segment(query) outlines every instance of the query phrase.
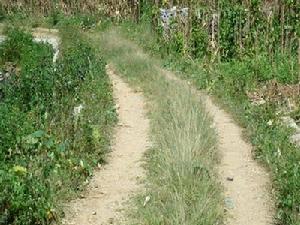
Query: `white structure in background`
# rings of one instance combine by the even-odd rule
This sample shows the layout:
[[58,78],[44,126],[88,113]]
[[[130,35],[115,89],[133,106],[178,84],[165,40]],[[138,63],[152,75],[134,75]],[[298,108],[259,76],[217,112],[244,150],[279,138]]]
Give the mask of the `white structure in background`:
[[161,24],[164,29],[169,29],[171,24],[174,20],[176,17],[177,13],[177,9],[178,8],[174,7],[170,9],[160,9],[161,17],[160,15],[161,20]]
[[58,58],[60,50],[59,52],[59,49],[60,41],[58,37],[42,35],[35,37],[34,40],[35,42],[42,43],[50,44],[52,47],[54,51],[53,59],[53,63],[55,64]]
[[172,31],[172,29],[176,28],[173,26],[172,26],[175,22],[186,23],[188,20],[189,12],[189,8],[178,8],[175,6],[169,9],[160,9],[160,13],[161,25],[163,29],[163,33],[166,39],[167,38],[168,38]]
[[[34,41],[38,43],[43,43],[50,44],[52,47],[54,51],[53,59],[53,63],[55,64],[58,58],[60,50],[59,52],[60,38],[52,35],[46,35],[42,34],[44,35],[37,35],[34,37]],[[6,38],[5,36],[1,36],[0,34],[0,43],[4,42]]]

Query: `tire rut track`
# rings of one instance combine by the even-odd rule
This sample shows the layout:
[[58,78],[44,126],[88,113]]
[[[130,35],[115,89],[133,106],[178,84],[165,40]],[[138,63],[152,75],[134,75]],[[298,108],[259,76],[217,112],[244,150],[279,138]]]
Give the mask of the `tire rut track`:
[[141,93],[137,93],[130,89],[127,84],[115,74],[111,67],[107,67],[107,72],[112,80],[115,98],[119,107],[118,111],[119,117],[119,123],[115,135],[115,141],[113,144],[113,150],[109,157],[108,163],[102,170],[97,172],[91,181],[85,194],[82,199],[75,200],[70,203],[63,223],[67,225],[95,225],[118,224],[124,224],[126,219],[123,217],[124,203],[141,188],[136,179],[143,177],[144,173],[141,164],[142,157],[149,145],[148,138],[149,121],[145,116],[144,103],[144,99]]

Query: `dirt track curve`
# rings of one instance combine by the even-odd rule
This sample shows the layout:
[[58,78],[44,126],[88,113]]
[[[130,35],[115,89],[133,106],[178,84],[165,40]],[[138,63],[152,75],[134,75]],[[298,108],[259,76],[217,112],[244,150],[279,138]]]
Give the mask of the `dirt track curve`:
[[230,115],[214,104],[210,97],[206,97],[206,107],[207,109],[213,117],[216,130],[218,135],[219,143],[219,147],[221,154],[220,176],[225,190],[225,206],[228,212],[228,217],[225,224],[230,225],[268,225],[272,224],[274,214],[273,209],[273,205],[270,192],[271,192],[269,176],[265,169],[252,159],[252,146],[243,140],[242,134],[242,130],[239,126],[235,124]]
[[[108,165],[96,175],[92,182],[85,198],[74,201],[71,205],[71,210],[66,219],[68,225],[97,225],[118,224],[123,225],[125,220],[119,210],[122,209],[122,204],[129,198],[132,193],[136,193],[139,188],[135,179],[143,175],[143,171],[140,165],[140,160],[148,146],[147,135],[149,127],[149,121],[145,118],[144,105],[144,100],[142,95],[131,90],[119,77],[115,75],[111,69],[107,70],[114,84],[114,91],[118,103],[120,107],[119,113],[120,119],[119,127],[116,134],[116,142]],[[199,101],[204,101],[207,110],[213,118],[214,126],[217,131],[221,158],[219,167],[221,184],[224,186],[224,197],[226,212],[225,225],[272,225],[274,214],[274,204],[272,200],[269,176],[265,169],[254,160],[252,156],[252,146],[244,140],[242,133],[242,129],[232,120],[231,116],[215,104],[209,96],[201,92],[190,86],[194,93],[199,96]],[[161,73],[167,77],[170,81],[185,83],[170,72],[160,69]]]
[[[252,156],[252,146],[243,139],[242,132],[242,128],[235,123],[230,115],[214,103],[210,96],[198,90],[189,84],[194,93],[199,96],[200,100],[205,102],[206,109],[213,119],[214,124],[218,137],[218,143],[221,159],[219,169],[220,178],[225,190],[224,199],[226,215],[225,222],[226,225],[269,225],[273,224],[274,212],[274,204],[272,200],[269,175],[264,168],[255,161]],[[165,70],[160,70],[166,77],[166,78],[174,82],[187,83],[186,81],[181,80],[175,75],[169,71]]]
[[80,199],[71,202],[66,213],[66,217],[63,224],[70,225],[94,225],[123,224],[125,219],[122,217],[123,205],[130,196],[138,191],[140,187],[138,183],[138,179],[143,176],[143,170],[141,166],[141,159],[149,144],[147,134],[148,136],[149,121],[145,118],[144,103],[144,99],[141,93],[137,93],[128,87],[113,71],[109,66],[107,71],[113,83],[115,98],[119,107],[118,111],[119,117],[119,122],[115,136],[115,142],[107,164],[104,168],[96,173],[89,186],[86,194]]

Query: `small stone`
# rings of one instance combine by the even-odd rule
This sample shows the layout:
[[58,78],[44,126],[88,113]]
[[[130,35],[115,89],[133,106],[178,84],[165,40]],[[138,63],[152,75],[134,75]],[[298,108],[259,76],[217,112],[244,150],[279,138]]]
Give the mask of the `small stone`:
[[109,224],[113,224],[114,222],[114,218],[110,218],[108,221]]
[[295,134],[290,137],[290,140],[292,143],[297,145],[300,146],[300,133],[296,134]]
[[235,179],[232,177],[227,177],[226,180],[229,181],[233,181]]
[[92,212],[92,215],[96,215],[97,214],[94,210],[94,212]]
[[295,130],[297,131],[295,132],[300,132],[300,127],[296,124],[295,120],[288,116],[284,116],[286,117],[281,117],[281,119],[285,125]]
[[150,196],[146,196],[143,206],[145,207],[150,200],[152,198]]

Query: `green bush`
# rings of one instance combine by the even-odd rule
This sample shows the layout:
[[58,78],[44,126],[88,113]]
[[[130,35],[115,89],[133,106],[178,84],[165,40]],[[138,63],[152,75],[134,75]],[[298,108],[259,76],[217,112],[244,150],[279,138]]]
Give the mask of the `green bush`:
[[[86,180],[92,173],[92,168],[103,161],[109,145],[109,129],[115,119],[115,113],[112,99],[111,88],[105,70],[105,62],[96,56],[91,48],[78,31],[74,32],[74,27],[65,26],[62,30],[61,56],[54,66],[52,62],[53,52],[50,46],[33,42],[32,36],[17,29],[9,31],[7,40],[0,46],[1,62],[2,67],[9,61],[18,67],[18,72],[13,73],[7,78],[2,86],[3,97],[0,101],[0,206],[0,224],[28,225],[37,224],[50,224],[54,221],[59,219],[61,212],[60,204],[62,200],[68,198],[83,187]],[[74,114],[74,107],[82,106],[80,113]]]
[[1,62],[2,65],[4,62],[14,62],[19,63],[20,60],[22,56],[28,52],[28,48],[30,48],[33,44],[32,40],[32,36],[29,34],[27,34],[18,29],[9,29],[8,32],[8,37],[6,41],[1,46],[0,48]]
[[[208,52],[209,41],[209,37],[207,33],[202,29],[204,28],[198,27],[195,23],[194,25],[196,26],[192,26],[191,32],[190,47],[191,54],[193,58],[203,58]],[[193,21],[194,23],[194,20]],[[195,22],[196,24],[196,21]]]

